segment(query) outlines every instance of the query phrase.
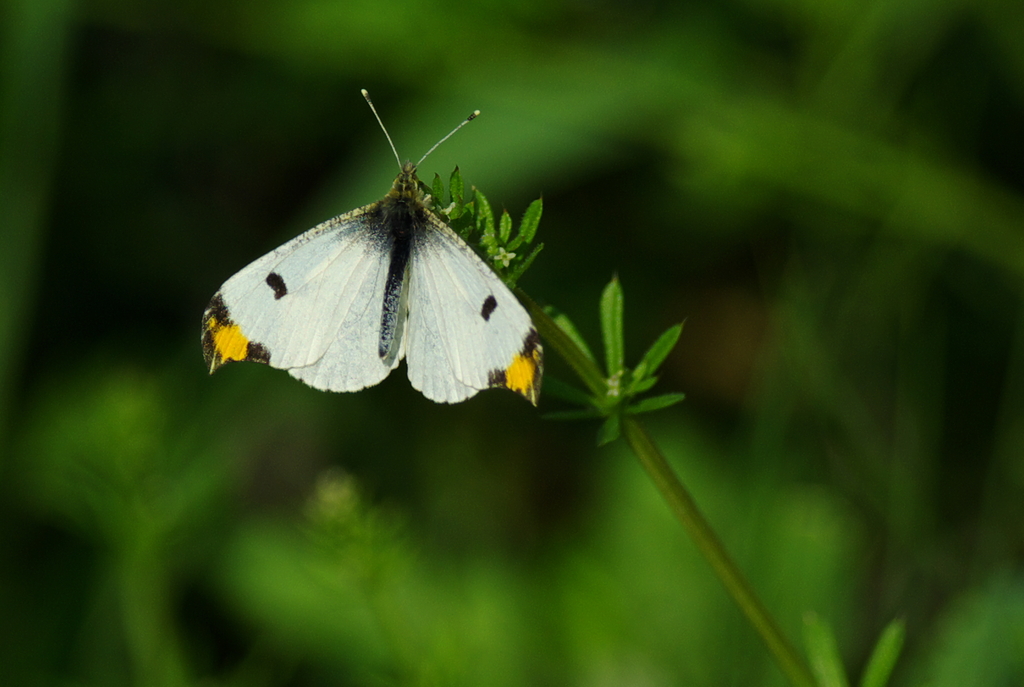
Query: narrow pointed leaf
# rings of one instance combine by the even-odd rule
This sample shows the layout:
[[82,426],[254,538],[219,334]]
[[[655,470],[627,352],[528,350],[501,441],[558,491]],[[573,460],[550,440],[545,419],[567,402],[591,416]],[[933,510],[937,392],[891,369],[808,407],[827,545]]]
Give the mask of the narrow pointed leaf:
[[[463,197],[458,199],[453,199],[450,204],[449,217],[453,220],[461,219],[467,213],[467,206]],[[468,224],[472,224],[471,218],[467,217],[465,221]]]
[[479,190],[474,189],[474,201],[476,206],[477,222],[477,227],[481,234],[480,244],[491,250],[497,248],[494,219],[492,210],[488,200]]
[[872,653],[860,682],[860,687],[885,687],[903,647],[905,635],[905,626],[902,620],[893,620],[883,631]]
[[620,416],[618,412],[614,412],[606,418],[599,429],[597,441],[598,446],[603,446],[617,439],[621,434]]
[[511,217],[507,211],[503,211],[500,217],[498,233],[501,245],[507,245],[511,233],[512,225],[512,221]]
[[465,191],[464,184],[459,168],[455,167],[450,177],[449,184],[449,190],[451,201],[455,203],[457,207],[463,205]]
[[550,376],[546,376],[544,380],[543,393],[548,398],[556,398],[560,400],[579,405],[592,408],[591,398],[588,393],[557,378]]
[[553,308],[548,308],[548,313],[555,323],[565,334],[591,361],[596,362],[596,359],[587,344],[570,319],[563,313],[559,312]]
[[432,195],[434,208],[438,209],[442,208],[446,205],[445,200],[444,182],[439,175],[435,173],[432,183],[431,191]]
[[623,293],[618,278],[614,277],[605,288],[600,299],[600,316],[606,360],[607,373],[611,378],[623,369],[624,359],[624,343],[623,326],[624,304]]
[[592,420],[602,416],[596,409],[582,409],[580,410],[554,411],[542,414],[541,418],[545,420],[561,421]]
[[637,414],[655,411],[669,407],[678,403],[685,399],[685,394],[681,393],[669,393],[643,399],[631,405],[627,408],[627,412],[631,414]]
[[654,376],[637,378],[628,386],[626,393],[631,396],[645,392],[654,386],[658,382],[658,377]]
[[533,241],[537,231],[543,210],[543,204],[542,199],[536,199],[529,205],[522,218],[517,235],[508,245],[508,249],[512,251],[516,250],[520,245],[529,244]]
[[637,368],[637,375],[642,376],[654,375],[660,366],[671,352],[678,341],[683,327],[682,323],[671,327],[658,337],[642,358]]
[[823,621],[815,613],[809,613],[805,616],[804,629],[806,650],[810,661],[810,666],[820,687],[848,687],[848,682],[842,665],[834,635],[829,625]]
[[476,227],[474,222],[467,216],[460,216],[457,220],[450,221],[450,226],[459,234],[461,238],[471,245],[479,245],[479,242],[475,239],[474,235]]

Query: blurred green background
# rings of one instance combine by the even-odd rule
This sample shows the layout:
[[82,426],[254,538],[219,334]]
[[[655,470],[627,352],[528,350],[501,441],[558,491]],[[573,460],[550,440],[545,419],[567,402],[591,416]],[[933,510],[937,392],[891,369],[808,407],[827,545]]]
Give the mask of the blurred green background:
[[[907,645],[894,685],[1022,685],[1024,665],[1024,6],[1014,0],[600,2],[445,2],[3,0],[0,31],[0,683],[14,685],[783,685],[782,677],[623,444],[594,448],[596,425],[548,422],[515,395],[491,390],[460,406],[433,405],[409,387],[403,370],[361,394],[323,394],[263,365],[232,365],[209,378],[199,348],[200,314],[219,285],[248,262],[317,222],[383,196],[397,169],[359,90],[368,88],[402,155],[414,159],[476,107],[484,114],[439,149],[420,169],[425,180],[454,168],[515,216],[543,194],[542,256],[520,284],[538,301],[560,307],[595,344],[599,289],[617,272],[626,292],[627,355],[633,363],[659,332],[685,318],[688,324],[656,390],[687,392],[688,402],[648,418],[651,431],[789,636],[797,643],[809,610],[831,623],[852,676],[858,676],[880,630],[895,617],[907,621]],[[570,381],[566,366],[549,354],[548,374]],[[540,412],[562,407],[542,397]]]

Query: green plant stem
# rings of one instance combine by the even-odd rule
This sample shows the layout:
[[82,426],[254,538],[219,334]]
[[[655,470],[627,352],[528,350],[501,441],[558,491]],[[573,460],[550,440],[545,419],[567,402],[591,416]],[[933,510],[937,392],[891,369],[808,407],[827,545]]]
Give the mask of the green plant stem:
[[764,642],[780,668],[792,684],[798,687],[815,687],[815,680],[806,664],[785,637],[750,585],[731,558],[685,487],[679,480],[636,416],[626,414],[622,420],[622,430],[627,442],[667,502],[719,579]]
[[[816,687],[816,682],[807,665],[786,638],[729,555],[691,496],[675,474],[636,416],[623,413],[621,426],[625,439],[718,578],[762,639],[784,674],[795,687]],[[595,395],[605,395],[609,388],[596,364],[558,326],[545,312],[520,289],[516,289],[516,294],[528,309],[544,342],[562,356]]]
[[604,376],[593,360],[583,353],[571,338],[567,336],[548,314],[521,289],[517,287],[515,294],[529,311],[543,341],[562,356],[592,393],[598,396],[605,396],[608,388]]

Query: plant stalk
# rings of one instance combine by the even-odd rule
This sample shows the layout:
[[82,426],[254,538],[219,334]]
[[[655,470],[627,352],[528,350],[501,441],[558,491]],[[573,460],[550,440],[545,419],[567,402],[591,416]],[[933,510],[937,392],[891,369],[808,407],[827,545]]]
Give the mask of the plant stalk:
[[688,492],[635,415],[623,415],[622,430],[627,442],[718,578],[764,642],[780,669],[795,687],[816,687],[816,682],[805,662],[789,642],[736,565]]
[[[762,639],[781,670],[794,687],[818,687],[807,665],[789,642],[738,568],[688,492],[635,415],[623,413],[621,426],[625,439],[720,581]],[[564,358],[594,394],[600,396],[608,392],[607,383],[597,366],[561,329],[548,314],[520,289],[516,289],[517,295],[530,312],[543,340]]]

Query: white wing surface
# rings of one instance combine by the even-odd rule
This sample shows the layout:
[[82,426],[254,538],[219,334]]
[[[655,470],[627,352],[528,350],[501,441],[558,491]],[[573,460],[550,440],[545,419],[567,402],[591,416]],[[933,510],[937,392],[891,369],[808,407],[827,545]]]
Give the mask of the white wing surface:
[[538,394],[541,369],[541,348],[529,315],[500,278],[447,226],[430,215],[430,225],[413,237],[409,269],[408,297],[409,307],[406,346],[408,374],[412,386],[435,402],[454,403],[464,400],[489,387],[503,386],[519,393],[535,403]]
[[[334,391],[354,391],[379,383],[398,364],[399,356],[385,364],[377,354],[382,300],[390,253],[390,237],[372,228],[365,215],[368,206],[320,224],[245,267],[222,286],[204,317],[205,328],[213,340],[207,355],[212,369],[229,360],[256,360],[286,371],[315,388]],[[237,337],[246,342],[246,355],[240,357]],[[217,343],[218,325],[224,345]],[[219,300],[224,312],[214,312]]]

